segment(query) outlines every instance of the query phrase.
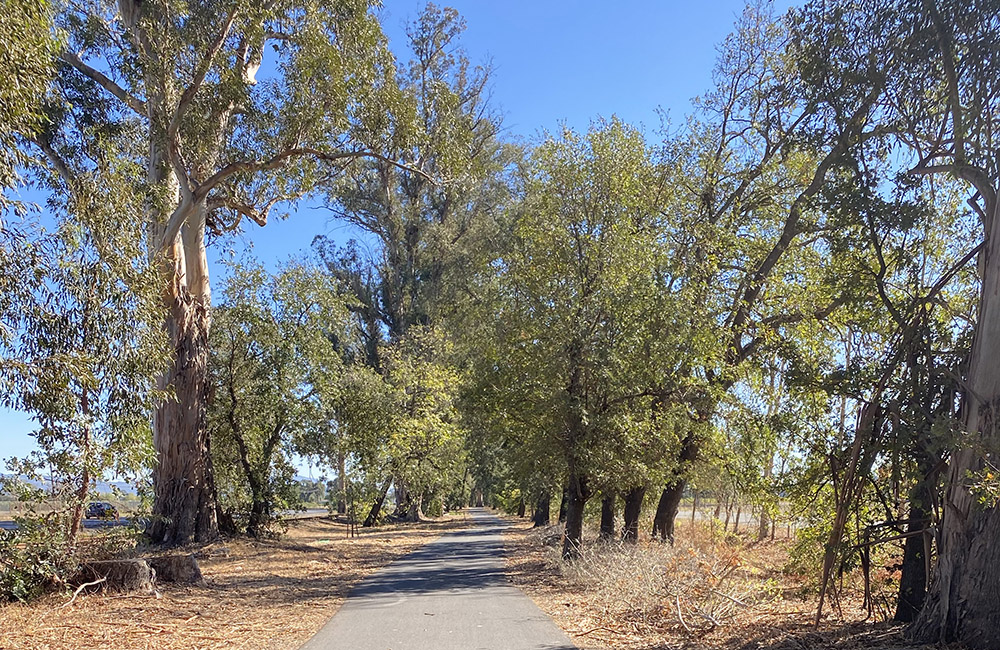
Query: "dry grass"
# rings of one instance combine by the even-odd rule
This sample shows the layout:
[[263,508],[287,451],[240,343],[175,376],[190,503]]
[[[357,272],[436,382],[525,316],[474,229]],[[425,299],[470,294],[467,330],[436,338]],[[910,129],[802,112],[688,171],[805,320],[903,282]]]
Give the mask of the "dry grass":
[[203,648],[263,649],[296,648],[319,629],[343,601],[350,588],[364,576],[424,544],[447,529],[465,527],[464,515],[455,515],[433,522],[361,530],[359,538],[346,539],[346,526],[324,518],[292,521],[286,536],[276,541],[231,540],[198,549],[199,561],[207,583],[204,587],[161,585],[155,595],[81,595],[71,606],[63,608],[70,596],[56,593],[30,605],[11,605],[0,608],[0,649],[74,650],[82,648],[161,649],[193,650]]
[[779,570],[786,564],[789,541],[751,543],[748,538],[713,536],[707,525],[679,522],[675,547],[645,540],[634,546],[598,543],[591,537],[580,560],[569,564],[560,561],[560,526],[532,530],[523,522],[508,531],[506,539],[508,567],[514,581],[583,648],[643,650],[674,648],[706,648],[791,650],[801,648],[905,648],[899,625],[859,623],[866,616],[855,596],[845,593],[839,608],[829,608],[819,629],[812,626],[816,603],[800,577],[787,575]]

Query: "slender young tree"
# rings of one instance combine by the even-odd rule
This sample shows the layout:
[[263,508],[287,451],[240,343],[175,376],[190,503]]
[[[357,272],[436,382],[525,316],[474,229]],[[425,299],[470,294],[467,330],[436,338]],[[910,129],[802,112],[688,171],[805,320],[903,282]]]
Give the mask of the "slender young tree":
[[125,178],[118,177],[122,190],[108,197],[82,181],[74,185],[74,193],[66,204],[50,203],[58,224],[54,233],[36,232],[31,237],[0,231],[0,260],[8,271],[20,271],[15,284],[0,275],[0,332],[0,404],[31,414],[38,427],[32,434],[39,450],[11,465],[13,475],[41,479],[44,472],[59,485],[58,495],[68,504],[66,534],[69,550],[74,548],[93,484],[108,474],[129,478],[147,471],[153,465],[149,421],[155,406],[167,396],[157,388],[155,378],[165,368],[169,349],[159,327],[160,312],[157,269],[148,263],[136,221],[123,228],[120,217],[141,214],[141,201],[127,191]]

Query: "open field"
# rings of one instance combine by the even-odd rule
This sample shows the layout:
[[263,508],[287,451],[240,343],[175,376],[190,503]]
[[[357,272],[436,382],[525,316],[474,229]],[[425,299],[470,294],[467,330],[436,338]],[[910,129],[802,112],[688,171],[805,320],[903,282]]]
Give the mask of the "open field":
[[649,541],[646,535],[636,547],[596,544],[596,531],[587,536],[582,558],[572,565],[560,562],[561,525],[532,530],[530,523],[520,519],[506,532],[507,564],[513,580],[582,648],[590,650],[648,650],[672,648],[703,648],[790,650],[804,648],[908,648],[899,625],[868,620],[857,585],[847,580],[839,602],[826,608],[820,628],[813,627],[817,601],[808,577],[784,573],[791,541],[781,539],[753,544],[750,536],[739,538],[712,533],[708,525],[678,517],[676,547]]
[[347,539],[345,525],[326,518],[305,519],[290,522],[287,535],[275,541],[230,540],[195,549],[206,581],[206,586],[159,585],[156,594],[112,595],[82,595],[67,607],[68,593],[52,594],[31,605],[14,604],[0,608],[0,649],[63,650],[90,648],[195,650],[200,648],[293,649],[307,639],[337,610],[351,587],[364,576],[437,537],[441,532],[466,526],[464,515],[457,513],[432,522],[382,527],[374,530],[360,529],[358,538]]

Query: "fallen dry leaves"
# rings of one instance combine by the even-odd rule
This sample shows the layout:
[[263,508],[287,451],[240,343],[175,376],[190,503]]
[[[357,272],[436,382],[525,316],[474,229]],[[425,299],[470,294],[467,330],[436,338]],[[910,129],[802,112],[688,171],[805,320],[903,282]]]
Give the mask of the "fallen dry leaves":
[[0,649],[51,650],[76,650],[88,648],[200,650],[204,648],[273,649],[297,648],[332,616],[352,586],[368,574],[426,543],[446,530],[467,525],[462,514],[432,522],[389,526],[372,530],[360,529],[358,538],[346,539],[346,526],[326,518],[293,520],[285,537],[272,541],[230,540],[195,550],[207,585],[202,587],[161,584],[154,595],[81,595],[71,606],[63,608],[70,595],[55,593],[29,605],[16,604],[0,607]]

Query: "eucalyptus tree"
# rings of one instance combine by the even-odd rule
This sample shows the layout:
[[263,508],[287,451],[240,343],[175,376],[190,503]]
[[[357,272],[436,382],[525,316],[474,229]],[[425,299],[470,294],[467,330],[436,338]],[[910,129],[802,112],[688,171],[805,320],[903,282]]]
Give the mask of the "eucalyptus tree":
[[161,317],[157,269],[147,262],[137,221],[122,221],[122,217],[141,215],[141,202],[127,192],[105,196],[94,184],[78,181],[72,198],[65,203],[49,202],[56,219],[55,232],[38,231],[29,235],[0,232],[0,260],[17,278],[0,277],[0,404],[31,414],[38,427],[32,434],[38,448],[28,458],[12,460],[12,474],[38,479],[46,472],[69,507],[66,534],[69,549],[73,549],[93,483],[109,474],[130,478],[149,470],[153,463],[149,421],[153,410],[167,395],[156,386],[155,378],[167,365],[168,349],[159,324]]
[[[979,260],[972,286],[979,282],[979,298],[968,368],[960,379],[962,390],[961,422],[966,436],[951,454],[948,487],[941,512],[937,572],[927,600],[912,632],[921,639],[960,640],[976,647],[997,647],[989,608],[984,604],[1000,583],[1000,576],[991,564],[983,564],[979,549],[996,544],[996,510],[989,490],[973,477],[988,473],[996,437],[991,413],[1000,382],[994,361],[997,336],[996,300],[995,233],[998,179],[995,137],[997,106],[996,32],[1000,18],[992,3],[958,1],[904,1],[861,5],[812,3],[800,13],[801,51],[821,75],[803,76],[814,97],[826,102],[835,89],[824,82],[824,75],[843,66],[841,58],[828,56],[830,51],[854,51],[861,58],[891,66],[891,74],[885,76],[875,106],[882,151],[893,151],[888,177],[896,174],[905,182],[921,185],[932,196],[957,183],[967,187],[969,215],[978,218],[981,236],[964,234],[939,255],[935,281],[923,283],[929,290],[907,310],[896,309],[882,296],[899,331],[890,366],[905,366],[914,390],[926,391],[925,395],[907,395],[907,404],[930,401],[924,422],[949,400],[927,382],[919,358],[934,348],[921,343],[940,315],[932,316],[932,304],[948,304],[942,293],[972,260]],[[883,393],[895,368],[887,368],[874,392]],[[878,156],[856,146],[853,155],[859,161]]]
[[303,265],[290,265],[271,277],[261,267],[236,267],[228,278],[211,336],[212,353],[209,365],[210,395],[208,425],[220,512],[228,509],[227,515],[240,514],[246,521],[246,533],[261,536],[279,508],[294,506],[299,501],[291,459],[298,442],[307,437],[310,429],[324,426],[341,378],[343,362],[332,342],[343,337],[347,327],[347,308],[328,275]]
[[176,354],[172,368],[162,376],[162,387],[170,387],[175,397],[159,407],[154,420],[154,440],[158,461],[154,473],[154,522],[149,532],[155,542],[176,543],[213,538],[216,533],[206,429],[207,366],[211,312],[206,247],[210,234],[239,229],[246,219],[263,226],[274,208],[309,193],[317,182],[363,157],[380,157],[352,136],[367,123],[393,112],[395,68],[370,3],[365,0],[226,2],[215,0],[179,3],[168,0],[120,0],[117,4],[92,1],[63,4],[55,20],[66,36],[47,129],[32,139],[67,187],[95,168],[86,154],[98,144],[119,137],[120,148],[108,156],[129,161],[144,170],[132,180],[132,189],[145,195],[146,209],[141,218],[148,249],[162,267],[162,297],[168,312],[164,325]]
[[831,240],[833,253],[863,272],[855,281],[859,292],[870,296],[865,306],[856,301],[846,316],[843,369],[828,374],[818,387],[840,401],[840,429],[835,454],[841,467],[850,467],[844,455],[845,414],[874,403],[885,414],[876,428],[854,431],[877,460],[870,472],[889,467],[890,476],[863,481],[854,499],[863,500],[864,492],[873,491],[881,504],[882,520],[868,523],[896,531],[906,540],[896,620],[911,621],[920,609],[929,575],[929,558],[932,552],[930,530],[939,525],[940,486],[944,459],[955,442],[959,384],[965,373],[978,283],[966,242],[977,239],[975,218],[962,204],[959,184],[942,180],[931,188],[897,175],[892,158],[868,155],[857,164],[857,178],[828,193],[827,209],[842,215],[843,225]]
[[33,136],[44,125],[42,103],[55,70],[54,59],[58,46],[53,30],[53,8],[50,2],[42,0],[4,0],[0,8],[0,78],[7,80],[0,89],[0,189],[5,190],[0,196],[0,209],[7,207],[9,200],[6,190],[16,184],[18,179],[17,167],[25,162],[25,156],[19,146],[23,138]]
[[[490,70],[472,65],[458,42],[466,24],[454,10],[430,5],[406,30],[412,57],[400,70],[395,81],[402,95],[396,111],[371,124],[359,137],[366,147],[380,154],[328,184],[328,203],[335,216],[365,232],[366,246],[355,241],[340,249],[323,240],[317,244],[330,270],[355,297],[354,307],[370,366],[389,376],[386,357],[394,354],[396,367],[400,367],[399,351],[417,349],[406,342],[412,329],[417,340],[424,338],[423,330],[452,331],[442,321],[468,299],[467,280],[491,258],[490,246],[497,232],[497,221],[509,191],[502,175],[511,158],[511,148],[499,141],[500,121],[489,101]],[[409,494],[401,475],[396,487],[402,504],[419,502],[421,494]],[[432,365],[445,373],[450,359],[431,360],[423,358],[411,362]],[[424,175],[387,162],[399,160],[421,169]],[[405,453],[395,465],[403,472]]]
[[[407,31],[412,58],[399,72],[397,82],[401,95],[398,109],[359,135],[365,146],[381,155],[355,167],[329,185],[329,206],[335,215],[373,238],[370,249],[354,241],[341,250],[325,241],[318,244],[331,269],[357,297],[356,310],[367,341],[371,366],[379,367],[378,344],[402,338],[412,326],[436,326],[461,298],[465,279],[490,258],[489,241],[497,232],[497,217],[509,190],[502,173],[511,160],[511,149],[499,141],[500,120],[489,100],[490,69],[472,66],[458,40],[466,25],[455,10],[429,5]],[[399,160],[425,171],[421,174],[389,162]]]
[[968,187],[968,205],[981,221],[982,245],[969,247],[957,264],[976,255],[980,290],[967,374],[963,378],[961,419],[965,435],[961,446],[951,454],[939,541],[939,561],[926,603],[912,631],[920,639],[958,640],[975,647],[999,647],[990,600],[1000,586],[1000,571],[984,551],[997,545],[1000,511],[989,481],[998,442],[994,410],[1000,395],[1000,369],[995,362],[1000,338],[1000,302],[997,297],[1000,280],[1000,234],[998,229],[1000,178],[996,137],[1000,118],[1000,63],[996,59],[1000,14],[992,3],[957,0],[936,2],[901,2],[895,5],[894,21],[872,31],[884,39],[887,32],[895,37],[890,42],[899,66],[883,102],[899,140],[913,162],[907,173],[932,183],[937,176],[956,179]]

